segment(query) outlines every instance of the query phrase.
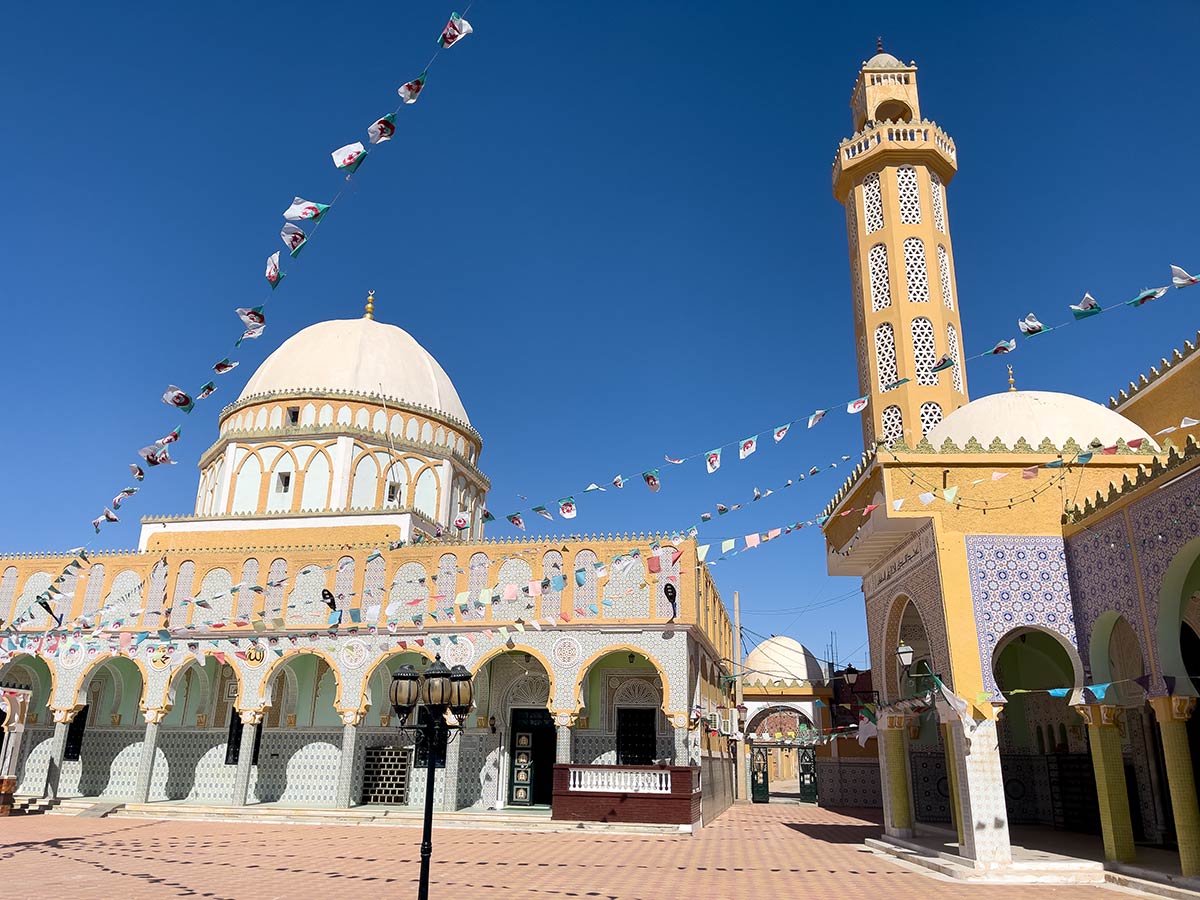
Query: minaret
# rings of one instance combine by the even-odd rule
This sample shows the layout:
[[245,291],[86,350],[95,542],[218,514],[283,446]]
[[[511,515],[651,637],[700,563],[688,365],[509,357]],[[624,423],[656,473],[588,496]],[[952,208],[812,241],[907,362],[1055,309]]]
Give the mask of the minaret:
[[[902,435],[910,448],[945,416],[968,401],[967,386],[945,188],[957,170],[954,142],[934,123],[920,116],[915,64],[905,65],[882,49],[861,67],[851,100],[855,134],[840,144],[832,171],[835,197],[846,207],[860,392],[869,397],[869,406],[863,413],[864,444],[871,448],[876,440],[894,441]],[[930,372],[938,360],[947,351],[959,362],[951,371]],[[906,378],[910,381],[896,389],[884,390],[890,384]]]

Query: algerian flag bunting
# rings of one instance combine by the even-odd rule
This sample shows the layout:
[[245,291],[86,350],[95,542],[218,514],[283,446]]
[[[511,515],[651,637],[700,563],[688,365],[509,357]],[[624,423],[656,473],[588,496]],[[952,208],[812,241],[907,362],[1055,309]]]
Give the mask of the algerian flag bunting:
[[809,416],[807,426],[810,430],[812,428],[817,424],[825,417],[827,410],[821,409],[822,410],[817,410]]
[[308,220],[314,222],[319,221],[326,211],[330,208],[330,204],[324,204],[295,197],[290,207],[284,211],[283,216],[285,220],[292,221]]
[[658,469],[653,469],[642,472],[642,476],[647,486],[651,492],[657,493],[661,487],[658,475]]
[[163,402],[179,409],[186,413],[190,413],[194,407],[194,403],[191,397],[181,389],[174,385],[170,385],[162,397]]
[[288,248],[291,257],[295,258],[307,241],[307,236],[304,231],[295,225],[288,223],[283,226],[280,235],[282,240]]
[[452,46],[464,37],[472,33],[473,29],[469,22],[454,12],[438,40],[438,45],[444,49]]
[[756,451],[757,447],[757,435],[750,437],[742,440],[739,445],[739,459],[743,460]]
[[196,400],[202,400],[212,395],[217,389],[214,382],[211,381],[202,386]]
[[576,517],[577,509],[573,497],[567,497],[559,500],[559,512],[561,517],[565,519],[572,519]]
[[425,85],[427,74],[423,71],[417,78],[404,84],[398,89],[398,93],[404,104],[412,104],[416,102]]
[[275,289],[279,284],[284,276],[280,269],[280,252],[276,251],[267,258],[265,276],[272,288]]
[[721,447],[710,451],[706,455],[706,464],[707,472],[711,474],[718,470],[721,464]]
[[1127,305],[1138,307],[1153,300],[1158,299],[1167,293],[1168,289],[1166,286],[1161,288],[1149,289],[1144,290],[1131,300],[1127,302]]
[[257,306],[253,308],[238,308],[234,310],[247,328],[254,328],[265,324],[264,306]]
[[525,530],[525,526],[522,515],[518,513],[507,515],[506,519],[513,525],[523,531]]
[[989,351],[990,355],[1002,355],[1016,350],[1016,343],[1014,339],[1000,341]]
[[1079,320],[1099,314],[1103,311],[1099,304],[1089,293],[1086,292],[1078,305],[1068,305],[1075,320]]
[[847,405],[846,410],[848,414],[853,414],[860,413],[866,408],[868,401],[868,396],[863,396],[851,401]]
[[235,343],[235,347],[240,346],[243,341],[249,339],[256,339],[262,335],[265,329],[265,325],[259,325],[247,329],[239,339]]
[[533,507],[532,511],[553,522],[553,516],[545,506],[540,505]]
[[955,363],[953,356],[949,353],[944,353],[930,371],[934,373],[938,373],[954,367]]
[[390,113],[377,120],[367,129],[369,138],[371,144],[379,144],[388,141],[394,136],[395,130],[395,121],[396,117],[394,113]]
[[470,520],[469,515],[465,512],[459,512],[454,519],[453,526],[460,531],[464,530],[470,527]]
[[332,152],[331,156],[336,167],[343,170],[347,171],[347,179],[355,172],[365,158],[368,152],[361,142],[355,142],[344,146]]
[[783,440],[786,436],[790,428],[790,423],[782,425],[775,428],[773,433],[774,441],[777,443]]
[[1172,275],[1172,281],[1175,287],[1180,288],[1200,283],[1200,277],[1190,275],[1187,271],[1176,265],[1171,265]]
[[144,480],[145,474],[141,467],[136,464],[130,464],[131,474],[136,481],[140,481]]
[[181,433],[181,427],[177,427],[163,437],[155,441],[155,444],[159,446],[164,446],[179,440]]
[[240,364],[236,361],[232,361],[227,357],[213,365],[214,372],[219,375],[228,373],[234,369]]

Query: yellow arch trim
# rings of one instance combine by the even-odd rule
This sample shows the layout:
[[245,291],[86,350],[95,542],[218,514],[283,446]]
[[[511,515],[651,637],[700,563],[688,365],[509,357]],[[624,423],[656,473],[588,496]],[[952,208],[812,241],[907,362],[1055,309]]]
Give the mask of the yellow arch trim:
[[[265,688],[269,685],[275,674],[276,669],[285,665],[300,654],[310,654],[319,656],[325,660],[334,674],[336,689],[333,705],[339,711],[342,707],[342,683],[341,674],[335,659],[325,650],[318,648],[296,648],[289,653],[277,658],[269,664],[263,674],[256,698],[257,706],[253,707],[239,705],[237,709],[257,709],[265,705]],[[244,703],[244,688],[240,688],[239,693],[239,699]],[[314,689],[320,686],[316,685]]]
[[490,651],[480,658],[471,670],[472,676],[477,676],[484,666],[492,660],[504,654],[511,653],[527,653],[540,662],[547,676],[549,682],[548,709],[554,709],[556,682],[553,668],[546,656],[532,647],[522,646],[511,648],[501,646]]
[[57,673],[55,667],[49,658],[26,652],[22,652],[17,654],[2,667],[0,667],[0,672],[6,673],[10,670],[12,666],[21,664],[20,659],[25,658],[39,660],[45,664],[50,675],[50,681],[49,690],[46,699],[46,707],[48,708],[56,693],[57,681]]
[[660,662],[651,654],[644,649],[631,644],[612,644],[596,652],[579,667],[579,675],[574,688],[575,710],[576,715],[584,708],[583,697],[583,685],[593,665],[601,659],[612,654],[632,652],[647,659],[657,671],[662,682],[662,710],[664,715],[671,716],[673,712],[668,709],[671,690],[670,683],[665,670]]
[[144,663],[139,659],[126,656],[115,657],[98,654],[96,659],[87,664],[82,671],[74,697],[74,705],[82,706],[87,688],[96,671],[106,664],[120,658],[126,659],[133,663],[139,670],[141,678],[141,686],[139,700],[139,708],[144,708],[146,696],[146,690],[149,680],[149,674]]

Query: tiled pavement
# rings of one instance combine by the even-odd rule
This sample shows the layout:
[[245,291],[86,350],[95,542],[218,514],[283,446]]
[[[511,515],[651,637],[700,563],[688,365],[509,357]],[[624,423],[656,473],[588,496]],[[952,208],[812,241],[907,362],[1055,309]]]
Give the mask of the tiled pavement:
[[[881,900],[941,900],[945,898],[1048,900],[1100,900],[1114,896],[1107,888],[1078,886],[971,886],[922,875],[863,849],[861,841],[881,830],[871,821],[804,805],[735,806],[697,836],[535,833],[450,829],[434,832],[433,900],[594,897],[604,900],[646,900],[820,897]],[[136,900],[140,898],[198,897],[219,900],[379,900],[415,897],[420,831],[411,827],[295,826],[36,816],[0,819],[0,898]]]

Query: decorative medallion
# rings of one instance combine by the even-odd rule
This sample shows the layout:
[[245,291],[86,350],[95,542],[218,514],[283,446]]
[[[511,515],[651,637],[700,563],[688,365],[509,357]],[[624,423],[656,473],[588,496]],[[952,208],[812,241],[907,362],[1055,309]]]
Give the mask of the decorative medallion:
[[76,669],[84,662],[84,651],[81,645],[77,644],[72,644],[65,649],[58,657],[57,664],[60,668],[67,669]]
[[578,664],[582,657],[582,646],[576,638],[569,636],[565,636],[558,639],[552,647],[552,655],[555,662],[563,666],[573,666]]
[[361,639],[351,639],[344,644],[339,653],[339,658],[342,665],[349,669],[357,669],[364,665],[369,655],[368,646]]
[[444,659],[448,665],[469,665],[475,656],[475,649],[472,642],[468,638],[460,636],[456,642],[445,647]]
[[260,645],[253,644],[248,647],[244,653],[244,661],[247,666],[251,668],[258,668],[266,661],[266,649]]
[[152,649],[149,653],[149,663],[152,668],[156,670],[161,670],[170,666],[172,656],[174,649],[173,645],[160,645]]

